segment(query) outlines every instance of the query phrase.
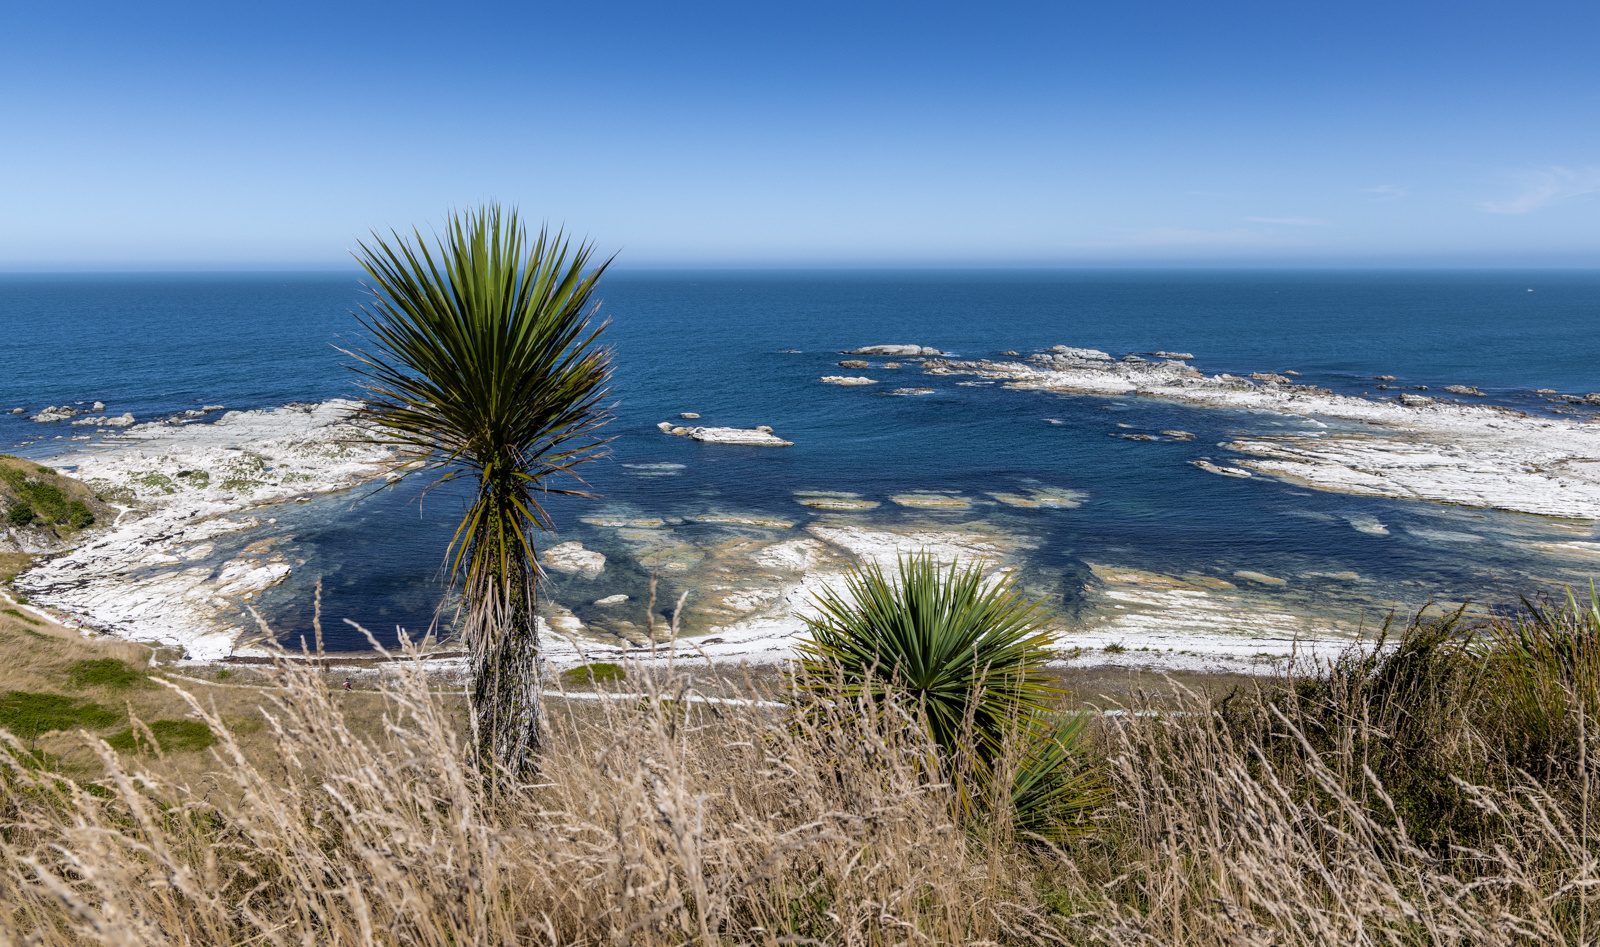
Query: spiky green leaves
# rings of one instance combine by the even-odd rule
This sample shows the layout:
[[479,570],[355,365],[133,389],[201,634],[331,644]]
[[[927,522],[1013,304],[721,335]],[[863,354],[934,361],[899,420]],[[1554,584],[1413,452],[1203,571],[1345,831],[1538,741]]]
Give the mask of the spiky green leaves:
[[[811,638],[798,646],[802,663],[794,682],[810,700],[891,703],[921,716],[949,771],[966,770],[979,781],[976,795],[990,798],[990,808],[1009,808],[1019,829],[1043,834],[1047,825],[1061,825],[1064,813],[1079,815],[1098,800],[1093,780],[1085,775],[1073,750],[1082,732],[1082,718],[1055,719],[1051,706],[1062,693],[1045,671],[1045,663],[1054,656],[1043,603],[1026,601],[1008,576],[986,579],[980,566],[941,565],[926,554],[901,558],[893,578],[875,563],[868,562],[848,572],[843,593],[828,589],[817,597],[818,616],[808,620]],[[1007,789],[997,791],[991,779],[1005,769]]]
[[847,574],[844,594],[826,588],[818,597],[819,615],[808,622],[812,638],[799,646],[805,670],[819,683],[841,676],[849,694],[895,692],[926,716],[934,741],[953,752],[969,728],[985,753],[997,750],[1012,720],[1043,711],[1058,692],[1042,671],[1050,656],[1051,636],[1042,628],[1047,616],[1039,603],[1027,603],[1009,580],[986,582],[980,567],[943,566],[927,555],[901,558],[895,580],[878,565],[869,561]]
[[480,493],[456,536],[457,569],[471,541],[494,535],[505,554],[521,545],[532,556],[528,525],[549,525],[536,493],[583,493],[545,480],[591,458],[600,442],[594,432],[606,422],[610,353],[596,343],[604,326],[592,326],[594,288],[609,260],[586,272],[593,249],[542,230],[531,246],[516,213],[493,205],[452,216],[432,249],[417,231],[412,242],[395,233],[362,245],[358,259],[372,281],[373,300],[357,316],[379,345],[377,352],[354,351],[369,398],[357,418],[370,424],[375,437],[423,461],[422,467],[441,471],[441,482],[468,473],[477,476]]
[[396,233],[362,244],[357,257],[372,282],[373,299],[357,317],[376,342],[376,351],[351,351],[369,397],[356,415],[374,441],[397,448],[415,470],[432,470],[440,483],[467,475],[476,481],[476,492],[451,542],[454,576],[463,582],[463,636],[472,654],[472,700],[480,757],[513,774],[528,774],[538,749],[541,709],[539,644],[535,614],[537,565],[532,533],[551,524],[538,499],[541,493],[587,494],[550,480],[597,456],[597,429],[606,422],[610,353],[596,343],[604,326],[593,326],[595,286],[608,263],[588,269],[592,248],[544,231],[530,244],[516,213],[491,205],[451,217],[432,248],[415,230],[413,242]]

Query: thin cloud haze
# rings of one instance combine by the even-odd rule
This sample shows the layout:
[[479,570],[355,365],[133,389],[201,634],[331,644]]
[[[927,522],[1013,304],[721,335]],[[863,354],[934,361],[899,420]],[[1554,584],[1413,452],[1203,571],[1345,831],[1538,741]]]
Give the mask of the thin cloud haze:
[[1481,209],[1496,214],[1525,214],[1581,196],[1600,192],[1600,167],[1591,166],[1583,168],[1550,167],[1521,173],[1517,177],[1520,188],[1517,194],[1507,200],[1480,202]]
[[1332,226],[1329,222],[1318,218],[1294,216],[1290,217],[1257,217],[1253,216],[1245,218],[1250,222],[1278,225],[1301,227],[1321,227]]

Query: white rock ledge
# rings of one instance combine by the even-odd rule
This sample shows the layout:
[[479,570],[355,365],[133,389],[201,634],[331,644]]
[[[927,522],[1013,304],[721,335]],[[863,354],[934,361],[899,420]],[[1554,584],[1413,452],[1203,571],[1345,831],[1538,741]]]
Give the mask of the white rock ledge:
[[872,345],[848,351],[841,354],[880,356],[905,357],[933,357],[946,354],[935,348],[916,345]]
[[1600,520],[1600,423],[1542,417],[1491,405],[1467,405],[1403,395],[1396,401],[1341,395],[1273,373],[1257,373],[1262,383],[1227,374],[1208,376],[1180,360],[1149,362],[1141,358],[1116,360],[1097,350],[1059,346],[1017,361],[934,361],[926,371],[930,374],[966,374],[1001,381],[1006,388],[1094,395],[1139,395],[1204,407],[1263,412],[1313,419],[1319,430],[1240,437],[1227,447],[1250,457],[1234,467],[1196,461],[1198,468],[1223,475],[1266,474],[1318,489],[1364,495],[1423,500],[1572,519]]
[[752,429],[741,429],[725,427],[689,427],[675,426],[668,422],[663,422],[657,427],[664,432],[676,436],[683,436],[699,442],[721,444],[781,447],[794,446],[792,442],[774,436],[770,427],[763,426]]
[[215,660],[230,654],[239,635],[254,626],[240,606],[289,576],[293,565],[273,547],[284,538],[277,533],[250,544],[232,559],[207,565],[214,537],[263,525],[255,516],[236,520],[229,515],[272,504],[345,489],[385,475],[393,467],[393,453],[361,441],[362,432],[345,421],[355,402],[331,402],[227,414],[216,422],[173,426],[158,421],[135,426],[94,452],[51,458],[104,495],[121,494],[124,512],[111,527],[95,531],[79,546],[20,575],[15,584],[35,601],[81,618],[86,628],[178,648],[196,660]]

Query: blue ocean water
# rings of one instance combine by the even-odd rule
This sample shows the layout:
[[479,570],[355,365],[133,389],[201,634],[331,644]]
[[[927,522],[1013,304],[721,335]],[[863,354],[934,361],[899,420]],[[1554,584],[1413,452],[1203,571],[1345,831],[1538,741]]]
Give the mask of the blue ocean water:
[[[1075,510],[990,509],[981,515],[1002,527],[1037,537],[1028,578],[1070,612],[1082,593],[1086,561],[1112,561],[1160,571],[1355,571],[1425,599],[1518,592],[1549,577],[1507,545],[1477,544],[1469,554],[1439,536],[1538,530],[1535,518],[1315,492],[1283,483],[1213,477],[1188,464],[1239,433],[1291,422],[1134,398],[1093,398],[959,386],[906,368],[873,377],[936,389],[930,397],[902,398],[817,383],[847,349],[878,343],[916,343],[975,358],[1066,343],[1113,352],[1185,351],[1205,373],[1298,370],[1302,380],[1350,394],[1371,390],[1373,375],[1394,375],[1404,385],[1475,384],[1500,403],[1542,411],[1531,390],[1600,391],[1600,272],[1205,271],[893,272],[615,272],[601,287],[616,364],[612,455],[583,471],[599,501],[553,499],[559,541],[576,538],[614,558],[599,590],[639,594],[649,575],[611,535],[576,520],[602,509],[671,516],[715,507],[804,520],[813,513],[795,502],[795,490],[846,490],[876,499],[910,490],[959,490],[970,496],[1042,486],[1084,491],[1088,500]],[[0,374],[0,409],[98,400],[145,421],[204,403],[247,409],[358,393],[336,347],[362,344],[351,312],[364,297],[350,274],[0,276],[0,325],[13,343]],[[278,516],[304,566],[262,600],[277,628],[293,636],[308,624],[309,582],[324,578],[327,612],[379,629],[426,627],[442,594],[439,567],[459,497],[443,490],[420,502],[413,484],[362,499],[347,493],[285,508]],[[796,446],[780,450],[707,445],[662,435],[654,425],[686,410],[717,426],[769,425]],[[65,448],[69,429],[0,414],[0,443],[10,452],[42,457]],[[1114,438],[1120,429],[1194,431],[1193,442],[1136,442]],[[1365,514],[1396,527],[1383,538],[1348,528],[1348,518]],[[886,506],[875,517],[928,516]],[[361,646],[358,637],[338,631],[334,646]],[[1337,596],[1337,588],[1294,595]]]

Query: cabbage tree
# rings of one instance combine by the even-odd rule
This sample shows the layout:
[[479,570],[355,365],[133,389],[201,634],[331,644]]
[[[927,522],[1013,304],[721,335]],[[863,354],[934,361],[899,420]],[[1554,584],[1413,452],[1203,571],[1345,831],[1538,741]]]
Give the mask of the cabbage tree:
[[450,216],[432,245],[415,229],[408,239],[393,231],[361,244],[355,256],[369,277],[372,299],[355,315],[377,345],[351,353],[367,397],[355,415],[373,441],[395,448],[406,461],[405,475],[431,471],[435,485],[465,478],[475,489],[446,552],[446,562],[462,593],[461,632],[471,663],[470,703],[479,762],[524,777],[535,768],[542,735],[541,645],[535,615],[538,577],[535,535],[552,524],[539,499],[546,494],[589,495],[562,476],[597,456],[597,429],[606,422],[610,351],[597,343],[605,324],[595,325],[595,286],[610,260],[589,267],[593,247],[543,230],[531,242],[515,211],[492,204]]

